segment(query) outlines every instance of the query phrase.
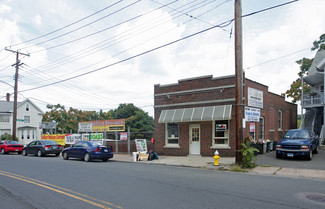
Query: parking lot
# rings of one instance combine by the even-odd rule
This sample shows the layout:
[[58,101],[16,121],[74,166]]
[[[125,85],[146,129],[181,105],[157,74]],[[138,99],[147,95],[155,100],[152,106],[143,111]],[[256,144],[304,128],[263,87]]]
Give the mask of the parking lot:
[[287,158],[277,159],[275,155],[275,151],[271,151],[271,152],[260,155],[257,156],[257,164],[260,166],[266,165],[268,166],[281,167],[306,169],[310,169],[325,170],[325,162],[324,164],[325,158],[325,150],[319,150],[318,154],[314,154],[312,160],[310,161],[307,160],[302,158]]

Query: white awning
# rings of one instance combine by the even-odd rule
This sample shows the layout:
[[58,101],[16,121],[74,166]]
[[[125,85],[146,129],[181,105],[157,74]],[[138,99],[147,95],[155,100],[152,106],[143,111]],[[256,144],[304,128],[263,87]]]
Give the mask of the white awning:
[[231,118],[231,113],[232,105],[221,105],[219,106],[212,106],[204,107],[190,108],[178,109],[164,110],[162,111],[158,121],[160,123],[175,123],[182,122],[203,121],[224,120],[230,120]]

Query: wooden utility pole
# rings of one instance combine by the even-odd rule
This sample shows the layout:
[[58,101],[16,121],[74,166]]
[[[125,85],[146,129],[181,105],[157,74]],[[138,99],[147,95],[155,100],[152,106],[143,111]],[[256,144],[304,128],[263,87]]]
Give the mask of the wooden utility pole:
[[241,0],[235,0],[235,69],[236,91],[236,162],[237,164],[241,164],[242,160],[242,156],[240,152],[241,146],[243,142],[243,112],[244,108],[243,99],[243,68],[242,45],[242,17]]
[[15,140],[16,138],[17,120],[17,101],[18,87],[18,83],[19,67],[24,63],[20,63],[19,56],[19,54],[26,55],[24,56],[29,56],[29,54],[27,54],[16,51],[11,50],[6,48],[5,50],[15,53],[16,53],[16,63],[12,66],[15,66],[16,71],[15,72],[15,78],[14,93],[14,97],[13,118],[13,122],[12,139]]

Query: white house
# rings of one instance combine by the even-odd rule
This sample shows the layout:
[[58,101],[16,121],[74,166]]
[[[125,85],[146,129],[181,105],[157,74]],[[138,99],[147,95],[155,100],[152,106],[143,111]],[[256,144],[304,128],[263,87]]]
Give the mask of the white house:
[[[42,123],[42,119],[43,111],[28,99],[27,99],[22,102],[18,102],[17,107],[17,125],[16,136],[21,144],[27,144],[34,140],[41,139],[41,135],[42,129],[40,129],[40,124]],[[12,134],[13,122],[13,109],[14,103],[9,101],[0,101],[0,136],[4,134]]]

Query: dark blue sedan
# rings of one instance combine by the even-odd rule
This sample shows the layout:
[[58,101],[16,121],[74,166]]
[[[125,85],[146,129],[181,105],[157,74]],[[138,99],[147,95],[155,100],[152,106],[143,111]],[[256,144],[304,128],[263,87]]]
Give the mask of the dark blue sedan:
[[62,156],[64,160],[68,160],[70,158],[78,158],[82,159],[87,162],[91,161],[93,159],[102,159],[105,163],[109,158],[113,158],[113,152],[112,147],[107,147],[100,144],[96,142],[86,141],[80,141],[76,143],[71,147],[67,148],[62,151]]
[[279,144],[277,144],[276,151],[276,156],[277,158],[286,157],[290,157],[301,156],[307,158],[307,160],[311,160],[313,155],[318,153],[319,140],[318,136],[313,134],[310,130],[304,129],[291,129],[293,130],[288,130]]

